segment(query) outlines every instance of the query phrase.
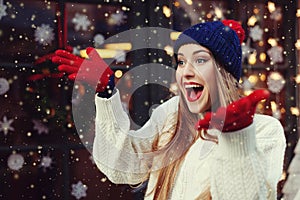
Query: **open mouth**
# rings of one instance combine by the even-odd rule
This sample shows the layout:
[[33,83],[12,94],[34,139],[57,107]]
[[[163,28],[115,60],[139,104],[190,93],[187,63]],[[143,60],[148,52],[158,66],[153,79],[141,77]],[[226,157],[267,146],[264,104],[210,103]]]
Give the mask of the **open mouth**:
[[190,84],[185,84],[186,93],[188,101],[192,102],[198,100],[202,94],[202,92],[204,88],[204,86],[200,84],[196,83],[191,84],[189,83]]

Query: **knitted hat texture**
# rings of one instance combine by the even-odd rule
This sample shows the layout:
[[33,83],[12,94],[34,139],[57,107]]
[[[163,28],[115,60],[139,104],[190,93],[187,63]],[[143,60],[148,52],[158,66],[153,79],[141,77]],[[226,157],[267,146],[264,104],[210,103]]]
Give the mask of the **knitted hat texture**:
[[239,23],[233,20],[224,20],[222,21],[217,21],[201,23],[194,25],[187,29],[183,31],[175,42],[174,47],[174,52],[177,53],[180,47],[185,44],[197,43],[209,49],[212,53],[216,60],[230,73],[238,80],[240,79],[242,71],[242,53],[241,44],[243,41],[245,36],[245,32]]

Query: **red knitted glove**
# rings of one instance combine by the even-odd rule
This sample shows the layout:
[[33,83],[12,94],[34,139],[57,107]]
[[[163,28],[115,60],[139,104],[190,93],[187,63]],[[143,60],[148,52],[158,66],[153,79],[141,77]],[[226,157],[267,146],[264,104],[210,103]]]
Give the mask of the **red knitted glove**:
[[112,75],[114,74],[110,68],[100,56],[94,48],[88,47],[86,51],[90,59],[85,59],[77,56],[67,51],[63,50],[57,50],[54,57],[52,58],[52,62],[59,64],[58,69],[59,71],[67,73],[70,80],[75,80],[76,77],[77,80],[84,81],[91,85],[96,87],[96,92],[101,92],[105,91]]
[[213,129],[214,128],[219,130],[222,132],[227,132],[236,131],[244,128],[252,124],[255,111],[256,111],[256,107],[259,101],[263,100],[268,98],[270,94],[267,90],[260,89],[255,91],[248,96],[242,98],[230,104],[226,107],[222,107],[218,108],[216,112],[214,113],[209,112],[205,114],[204,118],[198,121],[195,127],[197,130],[201,130],[201,129],[205,131],[209,129]]

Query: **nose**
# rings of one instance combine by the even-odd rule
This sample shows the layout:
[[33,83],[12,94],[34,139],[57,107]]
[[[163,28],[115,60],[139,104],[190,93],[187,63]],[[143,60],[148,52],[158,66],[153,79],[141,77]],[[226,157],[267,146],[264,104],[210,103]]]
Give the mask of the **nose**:
[[195,74],[194,66],[189,62],[187,62],[184,68],[183,72],[183,76],[189,77],[193,77]]

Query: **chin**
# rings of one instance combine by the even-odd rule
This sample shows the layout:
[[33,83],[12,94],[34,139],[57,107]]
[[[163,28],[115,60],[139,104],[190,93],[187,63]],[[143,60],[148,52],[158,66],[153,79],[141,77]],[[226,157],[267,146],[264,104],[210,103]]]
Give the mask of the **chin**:
[[210,105],[209,104],[208,102],[204,103],[204,101],[200,99],[199,100],[194,102],[189,102],[187,99],[186,102],[190,112],[196,114],[202,113],[208,110],[210,108],[206,105]]

